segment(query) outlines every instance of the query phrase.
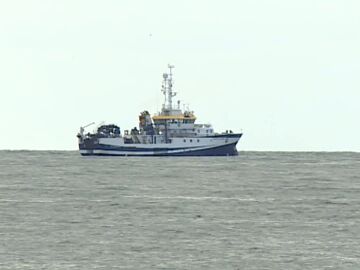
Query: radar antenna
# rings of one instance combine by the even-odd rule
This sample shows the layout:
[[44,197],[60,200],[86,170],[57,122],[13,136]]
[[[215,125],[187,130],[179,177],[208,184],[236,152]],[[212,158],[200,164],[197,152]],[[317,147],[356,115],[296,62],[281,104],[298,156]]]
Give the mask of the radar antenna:
[[168,66],[169,70],[169,73],[164,73],[163,76],[162,91],[165,97],[165,101],[163,105],[163,109],[172,110],[172,105],[173,107],[172,100],[172,99],[177,93],[173,91],[172,86],[173,86],[173,82],[172,75],[173,77],[172,70],[174,67],[174,66],[169,64]]

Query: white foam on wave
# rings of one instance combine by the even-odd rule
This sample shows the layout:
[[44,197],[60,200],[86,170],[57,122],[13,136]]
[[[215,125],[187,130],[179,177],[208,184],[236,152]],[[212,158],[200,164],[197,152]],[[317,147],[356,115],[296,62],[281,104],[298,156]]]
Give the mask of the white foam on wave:
[[207,201],[254,201],[258,201],[254,198],[247,198],[231,197],[227,197],[207,196],[161,196],[141,195],[126,195],[122,197],[131,198],[142,198],[158,200],[186,200]]
[[0,203],[57,203],[61,202],[59,200],[43,199],[23,200],[18,200],[6,199],[2,199],[4,200],[0,200]]

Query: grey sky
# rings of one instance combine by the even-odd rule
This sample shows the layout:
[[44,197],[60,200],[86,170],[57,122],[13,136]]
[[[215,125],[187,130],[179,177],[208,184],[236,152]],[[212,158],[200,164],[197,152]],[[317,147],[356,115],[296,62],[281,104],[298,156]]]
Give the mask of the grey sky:
[[1,136],[0,149],[77,149],[76,134],[80,125],[95,121],[115,122],[124,130],[138,125],[138,113],[147,108],[152,114],[160,109],[163,99],[160,89],[162,76],[169,62],[175,65],[175,88],[180,99],[194,110],[199,122],[212,123],[217,131],[228,129],[238,131],[243,130],[245,134],[238,146],[238,150],[291,150],[360,151],[360,131],[358,118],[360,114],[360,0],[292,0],[184,1],[127,1],[14,0],[0,2],[0,89],[1,93],[0,122]]

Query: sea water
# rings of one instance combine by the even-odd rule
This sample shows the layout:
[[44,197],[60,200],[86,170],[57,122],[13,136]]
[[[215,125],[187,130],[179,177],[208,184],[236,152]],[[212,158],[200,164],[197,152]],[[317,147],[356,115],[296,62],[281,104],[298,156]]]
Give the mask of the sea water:
[[360,153],[312,153],[242,152],[236,157],[136,157],[81,157],[77,151],[0,151],[0,269],[218,269],[360,269]]

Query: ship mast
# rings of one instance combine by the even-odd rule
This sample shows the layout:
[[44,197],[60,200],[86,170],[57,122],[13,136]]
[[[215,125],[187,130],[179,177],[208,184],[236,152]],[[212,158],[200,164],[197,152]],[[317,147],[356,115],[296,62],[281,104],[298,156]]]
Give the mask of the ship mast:
[[172,90],[173,83],[172,76],[172,70],[174,67],[174,66],[169,64],[168,67],[169,69],[169,73],[164,73],[163,76],[162,91],[165,97],[165,101],[163,105],[163,109],[170,110],[172,110],[172,98],[177,95],[175,94],[177,93]]

